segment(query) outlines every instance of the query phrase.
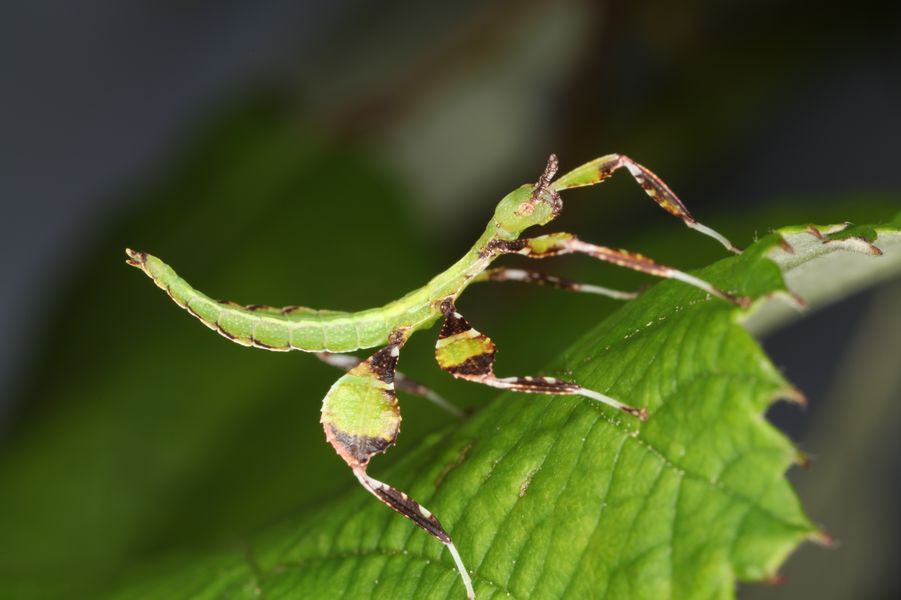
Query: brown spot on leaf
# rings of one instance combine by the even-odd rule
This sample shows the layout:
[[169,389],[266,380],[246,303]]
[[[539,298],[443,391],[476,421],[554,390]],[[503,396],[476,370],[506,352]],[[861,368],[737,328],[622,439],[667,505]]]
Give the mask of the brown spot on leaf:
[[524,480],[521,482],[518,495],[522,499],[526,494],[534,476],[538,469],[531,469],[527,474]]

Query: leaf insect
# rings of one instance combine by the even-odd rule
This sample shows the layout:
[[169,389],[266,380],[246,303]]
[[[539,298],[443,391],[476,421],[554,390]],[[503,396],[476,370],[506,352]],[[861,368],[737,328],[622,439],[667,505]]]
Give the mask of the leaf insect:
[[[327,439],[367,491],[445,544],[451,554],[470,600],[476,598],[471,578],[449,533],[429,510],[403,492],[366,474],[371,457],[384,452],[396,442],[401,419],[396,390],[422,395],[458,416],[461,412],[427,388],[395,372],[400,351],[413,332],[431,327],[439,318],[443,320],[435,350],[438,365],[454,377],[505,390],[536,394],[580,395],[646,421],[647,409],[634,407],[572,381],[543,376],[498,377],[493,370],[497,348],[490,338],[477,330],[456,310],[455,301],[471,283],[487,281],[516,281],[630,300],[637,294],[569,281],[531,271],[490,266],[496,258],[513,253],[537,260],[569,254],[581,254],[658,277],[679,280],[729,302],[745,306],[749,299],[730,294],[699,278],[631,252],[592,244],[564,231],[526,238],[520,236],[529,228],[548,224],[560,214],[563,205],[560,191],[599,184],[624,167],[654,202],[695,230],[713,238],[733,253],[741,252],[719,233],[695,220],[677,196],[654,173],[624,155],[610,154],[586,163],[554,181],[558,166],[557,156],[551,155],[538,182],[521,186],[502,198],[482,235],[461,259],[418,289],[381,307],[355,312],[339,312],[292,306],[282,308],[217,301],[194,289],[162,260],[144,252],[126,249],[128,264],[142,269],[176,303],[213,330],[237,344],[275,351],[297,350],[315,353],[324,361],[347,371],[331,386],[322,404],[321,421]],[[343,353],[377,347],[365,361]]]

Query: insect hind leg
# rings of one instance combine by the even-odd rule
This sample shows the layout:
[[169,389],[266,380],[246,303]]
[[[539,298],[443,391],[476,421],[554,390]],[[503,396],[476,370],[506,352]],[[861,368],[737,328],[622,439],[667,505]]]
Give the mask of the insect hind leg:
[[[394,385],[396,390],[420,397],[425,399],[459,419],[466,418],[463,411],[430,388],[398,371],[394,376]],[[348,372],[364,360],[350,354],[323,352],[316,352],[315,356],[325,363]]]
[[366,360],[360,361],[349,369],[331,388],[323,401],[321,421],[328,441],[347,464],[363,487],[384,503],[442,542],[451,553],[467,591],[469,600],[475,599],[470,577],[450,536],[432,513],[401,491],[368,475],[366,470],[372,457],[384,452],[394,444],[399,432],[401,418],[395,391],[395,378],[400,349],[406,339],[406,331],[397,331],[391,335],[388,345],[378,350]]
[[630,300],[636,298],[641,291],[622,291],[595,285],[577,282],[534,271],[504,267],[494,267],[481,272],[472,279],[473,282],[483,282],[487,281],[502,282],[511,281],[527,283],[574,292],[602,295],[619,300]]

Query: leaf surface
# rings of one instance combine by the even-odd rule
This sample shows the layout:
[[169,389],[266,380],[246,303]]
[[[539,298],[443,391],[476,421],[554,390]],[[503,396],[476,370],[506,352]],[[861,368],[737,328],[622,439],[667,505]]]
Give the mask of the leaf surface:
[[[732,598],[737,580],[765,580],[776,576],[779,565],[802,541],[819,537],[783,474],[802,455],[762,414],[776,398],[800,399],[741,323],[749,314],[677,282],[661,282],[590,329],[549,371],[651,411],[644,425],[585,399],[504,394],[461,426],[429,436],[399,462],[380,456],[373,465],[374,475],[407,491],[442,519],[472,572],[478,598]],[[280,523],[232,554],[186,562],[122,586],[115,597],[414,598],[465,598],[463,587],[443,546],[354,486],[318,511]],[[798,227],[783,229],[756,242],[740,256],[727,258],[695,273],[722,287],[757,298],[751,316],[784,292],[783,268],[816,263],[836,253],[874,254],[873,246],[885,245],[883,256],[865,256],[866,261],[897,261],[899,232],[896,223],[874,228],[832,229],[822,240]],[[549,319],[535,315],[536,344]],[[794,241],[794,254],[788,254],[782,238]],[[334,469],[344,468],[335,456]]]

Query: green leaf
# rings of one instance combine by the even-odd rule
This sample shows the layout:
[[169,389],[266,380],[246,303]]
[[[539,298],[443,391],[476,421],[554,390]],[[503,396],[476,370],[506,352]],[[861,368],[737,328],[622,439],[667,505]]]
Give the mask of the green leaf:
[[[901,218],[900,212],[893,223],[875,227],[846,224],[827,226],[808,226],[780,230],[783,236],[795,252],[774,252],[772,257],[782,270],[789,289],[804,301],[806,307],[813,309],[830,302],[834,302],[859,290],[895,276],[901,271],[901,238],[894,233]],[[762,335],[803,314],[794,298],[782,294],[777,301],[767,303],[762,310],[755,311],[745,322],[746,328],[758,335]],[[867,258],[880,253],[884,254],[881,260],[874,261]],[[879,247],[871,245],[879,235]]]
[[[759,299],[747,313],[676,282],[662,282],[599,323],[567,351],[552,371],[651,411],[644,425],[585,399],[504,394],[465,423],[428,437],[398,462],[390,454],[374,463],[374,475],[407,491],[441,518],[472,572],[478,598],[733,598],[736,580],[757,581],[775,577],[780,564],[800,542],[822,536],[808,520],[783,473],[803,456],[786,438],[767,423],[762,414],[775,399],[799,400],[801,396],[779,373],[741,323],[784,294],[783,273],[854,252],[871,255],[876,244],[884,256],[862,256],[866,263],[898,263],[900,231],[893,225],[856,229],[824,228],[823,240],[797,227],[783,229],[756,242],[740,256],[727,258],[695,273],[721,286]],[[444,547],[359,489],[351,488],[317,511],[281,523],[231,553],[190,558],[150,571],[119,588],[115,598],[197,597],[334,598],[464,598],[463,586]],[[539,348],[541,330],[553,315],[534,315],[535,343]],[[838,269],[828,274],[840,283],[848,274]],[[345,468],[335,456],[331,468]],[[490,326],[473,324],[490,334]]]

